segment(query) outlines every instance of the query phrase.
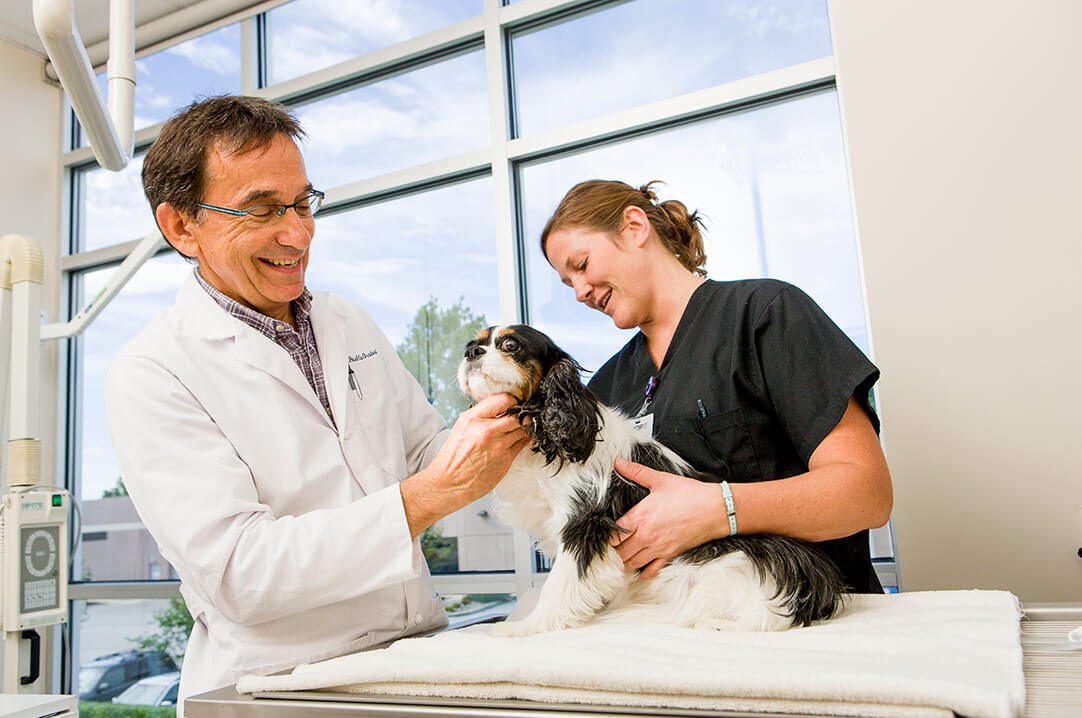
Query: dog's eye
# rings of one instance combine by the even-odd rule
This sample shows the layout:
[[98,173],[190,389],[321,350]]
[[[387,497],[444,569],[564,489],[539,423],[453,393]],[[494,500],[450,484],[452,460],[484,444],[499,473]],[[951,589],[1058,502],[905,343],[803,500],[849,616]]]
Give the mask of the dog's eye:
[[519,343],[516,339],[508,337],[502,343],[501,347],[505,352],[512,353],[517,351],[520,347]]

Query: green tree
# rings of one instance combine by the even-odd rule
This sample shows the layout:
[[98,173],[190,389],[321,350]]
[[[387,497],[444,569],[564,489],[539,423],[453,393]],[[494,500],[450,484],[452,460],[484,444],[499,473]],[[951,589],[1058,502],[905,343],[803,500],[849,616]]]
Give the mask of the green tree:
[[118,477],[114,487],[103,491],[102,498],[118,497],[123,496],[128,496],[128,492],[124,483],[122,477]]
[[138,649],[152,651],[162,651],[169,655],[179,664],[183,657],[194,622],[183,600],[178,598],[172,598],[165,609],[154,614],[154,618],[157,624],[157,630],[149,634],[145,634],[134,639],[134,644]]
[[158,707],[152,706],[119,704],[100,702],[79,701],[79,718],[175,718],[175,707],[169,706],[162,706]]
[[450,538],[444,537],[441,529],[437,526],[432,526],[424,531],[421,536],[421,544],[422,552],[432,573],[453,573],[458,571],[458,551],[457,538]]
[[457,385],[457,371],[465,346],[486,323],[484,315],[474,315],[461,298],[450,307],[441,308],[435,296],[431,298],[420,307],[407,330],[406,337],[397,349],[400,358],[422,387],[429,401],[448,422],[453,422],[460,412],[469,407],[469,401]]

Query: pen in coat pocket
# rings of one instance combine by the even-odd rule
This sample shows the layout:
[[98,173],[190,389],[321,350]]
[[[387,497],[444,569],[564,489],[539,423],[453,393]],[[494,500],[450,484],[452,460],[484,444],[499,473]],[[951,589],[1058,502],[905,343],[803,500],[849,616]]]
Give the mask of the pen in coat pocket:
[[357,393],[359,399],[363,399],[363,394],[360,390],[358,386],[355,378],[355,374],[351,366],[348,369],[348,382],[351,389]]

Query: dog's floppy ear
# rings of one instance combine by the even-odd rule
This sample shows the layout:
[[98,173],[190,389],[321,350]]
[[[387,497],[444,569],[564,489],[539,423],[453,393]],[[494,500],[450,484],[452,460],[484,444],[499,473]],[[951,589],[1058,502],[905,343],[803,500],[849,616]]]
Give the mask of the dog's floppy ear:
[[524,406],[522,413],[531,417],[530,428],[535,441],[535,450],[544,455],[547,465],[558,459],[560,468],[567,461],[576,463],[585,461],[592,455],[600,425],[600,413],[597,398],[582,384],[579,374],[581,368],[571,357],[565,356],[555,362],[542,380],[539,389]]

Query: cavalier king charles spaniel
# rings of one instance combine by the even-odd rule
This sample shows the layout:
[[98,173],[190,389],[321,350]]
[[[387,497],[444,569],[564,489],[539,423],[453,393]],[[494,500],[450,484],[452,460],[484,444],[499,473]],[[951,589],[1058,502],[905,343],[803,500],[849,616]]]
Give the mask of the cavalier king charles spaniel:
[[805,542],[776,535],[740,535],[711,541],[680,554],[652,580],[639,580],[636,573],[625,572],[622,560],[608,540],[619,528],[616,521],[649,492],[613,471],[614,458],[619,456],[661,471],[705,479],[667,447],[633,429],[629,418],[599,402],[580,380],[581,367],[542,332],[524,324],[484,329],[468,344],[457,375],[461,388],[475,402],[495,393],[506,392],[520,400],[514,409],[533,435],[532,451],[522,451],[496,489],[495,510],[502,520],[533,535],[554,564],[533,610],[522,620],[497,624],[495,633],[508,636],[524,636],[609,619],[667,623],[714,630],[773,631],[831,618],[843,603],[845,589],[839,570],[819,549]]

